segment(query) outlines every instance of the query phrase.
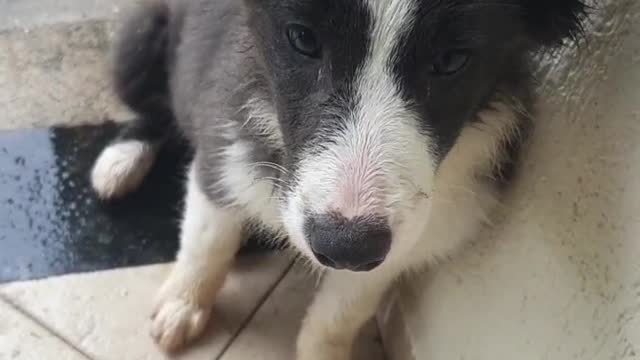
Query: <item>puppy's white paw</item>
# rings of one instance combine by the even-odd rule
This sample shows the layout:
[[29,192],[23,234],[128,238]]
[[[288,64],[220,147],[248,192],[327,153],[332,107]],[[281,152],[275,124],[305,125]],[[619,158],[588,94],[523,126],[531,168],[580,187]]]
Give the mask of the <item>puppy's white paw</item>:
[[100,198],[107,199],[120,197],[134,190],[140,185],[151,168],[155,159],[156,151],[155,147],[145,142],[134,140],[131,140],[113,144],[104,149],[98,158],[92,170],[91,177],[92,186]]
[[159,303],[156,308],[152,316],[151,331],[151,335],[155,341],[164,351],[171,352],[177,351],[202,334],[210,317],[211,309],[205,309],[193,303],[183,299],[177,298],[173,298]]

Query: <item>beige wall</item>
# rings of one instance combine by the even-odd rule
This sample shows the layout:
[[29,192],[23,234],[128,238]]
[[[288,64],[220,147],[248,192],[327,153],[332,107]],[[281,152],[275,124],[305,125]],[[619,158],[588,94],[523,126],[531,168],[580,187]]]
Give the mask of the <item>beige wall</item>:
[[531,146],[527,152],[522,177],[505,202],[505,219],[494,229],[482,235],[479,243],[454,261],[411,281],[396,292],[391,314],[392,326],[385,327],[389,344],[408,343],[417,360],[588,359],[640,359],[640,0],[601,0],[601,10],[594,18],[589,43],[578,50],[570,50],[554,61],[547,61],[543,71],[542,102],[537,126]]

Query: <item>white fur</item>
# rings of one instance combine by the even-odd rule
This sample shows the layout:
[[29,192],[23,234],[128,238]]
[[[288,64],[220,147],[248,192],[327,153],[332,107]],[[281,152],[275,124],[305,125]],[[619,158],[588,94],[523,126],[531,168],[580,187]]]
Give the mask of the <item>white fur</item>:
[[237,141],[223,150],[224,163],[220,186],[230,191],[230,198],[238,205],[244,207],[248,216],[259,218],[266,224],[278,230],[281,226],[277,203],[274,191],[274,179],[267,179],[261,178],[260,171],[261,164],[254,164],[249,161],[252,152],[251,145],[241,141]]
[[140,185],[151,168],[155,159],[156,153],[156,148],[148,143],[135,140],[128,140],[111,145],[104,149],[97,160],[92,170],[91,177],[92,186],[100,198],[108,199],[120,197],[134,190]]
[[249,99],[241,109],[247,111],[247,117],[244,126],[251,127],[255,134],[265,137],[274,148],[284,148],[284,143],[277,115],[273,106],[268,100],[258,97],[253,98]]
[[[207,191],[214,193],[220,193],[219,189],[224,189],[224,198],[220,201],[242,209],[245,216],[259,219],[274,230],[279,231],[282,227],[281,218],[275,188],[281,185],[276,178],[262,177],[265,169],[277,171],[281,173],[287,170],[278,164],[268,163],[252,162],[254,148],[251,143],[243,140],[238,140],[240,130],[236,123],[217,118],[215,128],[205,127],[206,131],[221,132],[223,136],[231,140],[231,144],[222,148],[216,153],[203,153],[204,160],[222,164],[214,170],[221,172],[212,177],[220,179],[217,183],[207,184]],[[247,128],[254,135],[262,136],[272,145],[280,148],[284,145],[277,116],[272,105],[262,98],[251,98],[240,109],[246,111],[246,119],[242,127]]]
[[204,194],[198,181],[196,169],[193,165],[189,175],[184,219],[182,225],[180,249],[175,266],[159,292],[152,317],[151,334],[158,344],[167,351],[173,351],[200,335],[207,323],[216,294],[221,287],[242,241],[242,219],[234,209],[225,209],[217,207]]

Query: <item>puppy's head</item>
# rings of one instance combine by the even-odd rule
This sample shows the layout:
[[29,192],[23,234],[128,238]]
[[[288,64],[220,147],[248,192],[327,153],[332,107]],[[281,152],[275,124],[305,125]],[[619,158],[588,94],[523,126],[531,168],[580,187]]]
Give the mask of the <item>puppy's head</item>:
[[419,232],[416,227],[427,222],[436,173],[465,128],[478,120],[477,113],[486,109],[498,93],[518,92],[528,74],[526,64],[527,54],[539,47],[558,44],[578,31],[583,4],[574,0],[245,0],[250,13],[250,25],[273,92],[285,148],[286,165],[290,173],[283,209],[285,227],[295,245],[322,265],[356,271],[368,271],[380,265],[390,253],[408,251],[418,238],[406,235]]

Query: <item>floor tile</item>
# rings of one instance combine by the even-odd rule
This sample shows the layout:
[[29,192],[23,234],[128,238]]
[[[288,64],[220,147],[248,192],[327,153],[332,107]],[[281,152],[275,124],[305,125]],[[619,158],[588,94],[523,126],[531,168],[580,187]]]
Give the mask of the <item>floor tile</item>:
[[[153,295],[169,269],[169,265],[156,265],[138,268],[133,268],[97,273],[67,276],[45,280],[5,285],[0,291],[27,312],[64,336],[96,359],[136,360],[165,358],[158,351],[148,335],[148,316]],[[273,255],[249,255],[241,257],[235,269],[230,275],[218,299],[209,333],[189,351],[175,358],[182,359],[214,359],[248,318],[289,265],[289,260],[285,256]]]
[[51,358],[62,360],[88,360],[82,354],[76,351],[46,329],[40,326],[31,319],[21,313],[12,306],[0,300],[0,360],[40,360],[45,358],[45,354]]
[[[262,306],[251,321],[221,358],[221,360],[294,360],[294,345],[303,317],[315,291],[316,279],[310,276],[306,270],[301,266],[296,265],[274,290],[272,294]],[[382,348],[378,336],[377,329],[372,321],[363,331],[362,335],[357,344],[354,359],[359,360],[380,360],[384,359]]]

